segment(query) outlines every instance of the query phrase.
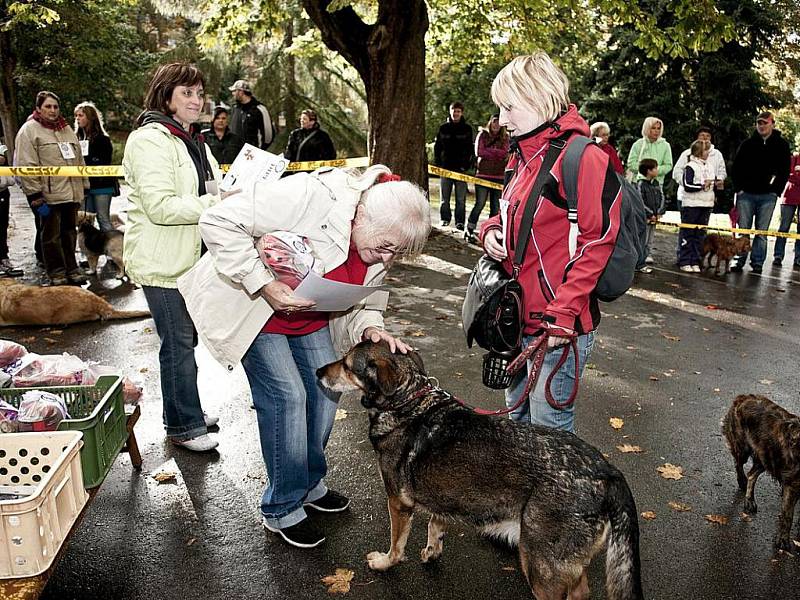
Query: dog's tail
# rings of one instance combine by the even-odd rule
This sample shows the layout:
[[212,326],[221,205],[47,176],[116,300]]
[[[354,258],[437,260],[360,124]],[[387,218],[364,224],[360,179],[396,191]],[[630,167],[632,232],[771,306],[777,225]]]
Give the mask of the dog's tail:
[[610,523],[610,534],[608,543],[606,563],[606,581],[607,595],[610,600],[640,600],[644,599],[641,581],[641,570],[639,550],[639,538],[638,515],[632,493],[621,473],[618,478],[610,480],[606,495],[606,510]]
[[114,310],[103,317],[103,320],[110,320],[129,319],[150,317],[151,313],[146,310]]

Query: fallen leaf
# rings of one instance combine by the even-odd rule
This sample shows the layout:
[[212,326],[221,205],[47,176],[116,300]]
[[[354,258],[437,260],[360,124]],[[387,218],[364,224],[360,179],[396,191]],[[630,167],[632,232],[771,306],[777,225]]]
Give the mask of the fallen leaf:
[[719,393],[721,391],[720,388],[714,388],[713,391],[717,393]]
[[621,429],[624,425],[624,423],[623,419],[615,417],[611,417],[609,420],[609,425],[610,423],[611,427],[617,430]]
[[458,378],[459,378],[463,377],[463,373],[459,372],[455,372],[454,375]]
[[717,310],[718,308],[718,306],[711,304],[709,304],[705,306],[706,309],[711,310]]
[[150,327],[144,327],[143,329],[143,333],[148,334],[149,334],[153,333],[153,329]]
[[402,325],[411,325],[411,321],[406,320],[402,319],[399,319],[397,322]]
[[409,334],[412,337],[423,337],[426,335],[423,331],[419,330],[418,331],[414,331]]
[[347,411],[343,409],[337,409],[335,415],[335,421],[346,419],[348,415]]
[[742,512],[740,512],[740,516],[741,520],[746,522],[750,522],[752,521],[752,517],[746,513]]
[[634,346],[626,346],[626,349],[629,350],[635,350],[638,349]]
[[163,471],[157,473],[152,476],[159,484],[168,483],[176,483],[176,474],[172,472]]
[[775,382],[772,380],[766,379],[763,379],[759,380],[759,383],[766,385],[771,385]]
[[729,518],[723,515],[712,514],[708,514],[703,517],[711,523],[722,525],[727,525]]
[[150,370],[146,367],[143,367],[139,369],[140,374],[141,373],[146,373]]
[[676,288],[680,288],[681,286],[679,284],[673,283],[668,283],[667,285],[670,287]]
[[500,570],[511,572],[516,571],[516,568],[512,566],[505,566],[500,568],[502,569]]
[[659,381],[659,377],[655,376],[656,375],[651,375],[650,377],[649,375],[649,380],[652,381]]
[[36,341],[37,338],[34,336],[28,336],[30,337],[20,338],[19,342],[25,344]]
[[699,375],[702,373],[699,371],[694,371],[694,374]]
[[641,513],[641,517],[647,520],[654,520],[656,517],[656,513],[653,511],[645,511]]
[[680,341],[680,337],[672,335],[667,332],[661,332],[661,336],[668,340],[673,341]]
[[354,577],[354,571],[347,569],[339,569],[337,568],[334,575],[330,575],[322,578],[321,582],[328,587],[327,591],[332,594],[336,593],[347,594],[350,590],[350,583]]
[[674,501],[669,501],[668,506],[674,510],[678,512],[689,512],[693,509],[687,504]]
[[623,453],[641,453],[642,449],[636,445],[623,444],[616,446],[619,451]]
[[190,546],[194,544],[196,542],[196,538],[191,538],[186,542],[186,546]]
[[63,330],[58,329],[54,329],[49,332],[52,335],[59,335],[63,334]]
[[54,344],[58,343],[58,340],[52,338],[46,337],[42,339],[48,343],[49,344]]
[[447,315],[440,315],[434,318],[437,320],[444,321],[445,321],[449,319],[449,316]]
[[679,466],[670,464],[671,463],[665,463],[664,465],[657,468],[657,470],[663,478],[667,479],[678,480],[683,478],[683,468]]
[[800,547],[800,541],[796,540],[792,540],[792,542],[795,546]]

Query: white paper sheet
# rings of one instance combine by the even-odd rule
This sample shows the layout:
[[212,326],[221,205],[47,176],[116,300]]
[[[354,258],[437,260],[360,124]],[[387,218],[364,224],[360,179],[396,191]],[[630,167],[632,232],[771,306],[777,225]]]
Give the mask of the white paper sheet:
[[220,184],[220,190],[227,191],[237,189],[248,190],[258,181],[271,182],[279,179],[290,162],[281,155],[276,155],[258,148],[249,144],[245,144],[237,156]]
[[296,296],[316,301],[316,307],[312,310],[325,311],[343,311],[349,309],[360,301],[376,291],[387,290],[388,286],[363,286],[343,283],[325,279],[311,270],[294,291]]

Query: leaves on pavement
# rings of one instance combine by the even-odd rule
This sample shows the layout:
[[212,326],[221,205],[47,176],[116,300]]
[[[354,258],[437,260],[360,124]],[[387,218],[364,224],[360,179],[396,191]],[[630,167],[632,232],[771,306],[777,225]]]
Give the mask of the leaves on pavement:
[[653,511],[645,511],[641,513],[641,517],[647,520],[654,520],[656,517],[656,513]]
[[662,478],[674,480],[679,480],[683,478],[683,469],[681,466],[673,465],[669,463],[665,463],[665,464],[657,468],[657,470],[660,474]]
[[772,380],[766,379],[762,379],[758,382],[764,385],[771,385],[775,382]]
[[173,472],[165,471],[161,471],[151,476],[160,484],[169,483],[176,483],[177,481],[176,474]]
[[616,446],[619,451],[623,453],[641,453],[642,451],[641,447],[634,445],[626,444],[622,444]]
[[721,525],[727,525],[729,518],[723,515],[713,514],[708,514],[703,517],[711,523]]
[[624,425],[624,423],[623,419],[615,417],[611,417],[610,419],[609,417],[609,422],[610,426],[616,430],[617,430],[621,429]]
[[343,420],[347,418],[348,414],[347,410],[341,409],[337,409],[335,415],[335,421]]
[[349,593],[352,579],[354,578],[354,571],[347,569],[336,568],[335,574],[321,578],[321,582],[328,587],[327,592],[333,594],[337,593],[344,594]]
[[740,512],[740,516],[741,520],[746,522],[750,522],[752,521],[752,517],[746,513],[742,512]]
[[667,332],[661,332],[661,336],[668,340],[673,341],[680,341],[681,337],[673,335]]
[[689,512],[693,509],[687,504],[675,501],[669,501],[668,504],[669,507],[678,512]]

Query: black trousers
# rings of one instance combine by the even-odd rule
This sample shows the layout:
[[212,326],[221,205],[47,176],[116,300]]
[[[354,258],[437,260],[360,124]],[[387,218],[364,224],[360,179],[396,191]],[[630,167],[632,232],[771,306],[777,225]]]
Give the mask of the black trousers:
[[78,272],[78,267],[75,256],[77,236],[76,224],[78,204],[73,202],[50,205],[50,212],[48,216],[41,218],[41,245],[45,266],[48,276],[53,277]]
[[7,242],[8,238],[8,234],[10,199],[10,191],[7,189],[0,191],[0,259],[8,259],[8,246]]

